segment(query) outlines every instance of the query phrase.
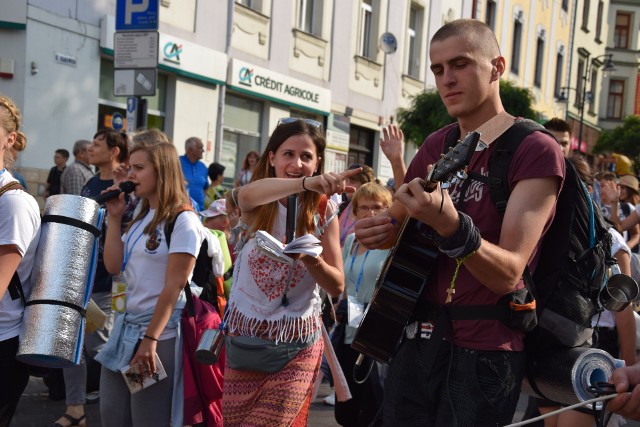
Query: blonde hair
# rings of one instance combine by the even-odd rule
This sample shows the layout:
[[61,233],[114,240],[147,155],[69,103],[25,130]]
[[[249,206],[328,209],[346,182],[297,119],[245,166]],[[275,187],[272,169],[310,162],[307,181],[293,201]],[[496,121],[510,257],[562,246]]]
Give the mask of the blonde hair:
[[17,152],[23,151],[26,147],[27,141],[25,134],[20,130],[22,122],[22,117],[20,111],[13,101],[8,97],[0,93],[0,125],[7,133],[16,132],[16,138],[14,144],[5,151],[4,160],[5,167],[11,167],[15,162],[17,156]]
[[[154,142],[152,143],[138,143],[131,149],[131,154],[140,151],[147,153],[150,162],[153,166],[157,182],[158,204],[154,217],[144,230],[147,235],[164,221],[173,221],[179,212],[190,208],[190,201],[184,183],[185,181],[176,149],[172,144],[164,142]],[[140,213],[130,222],[129,229],[133,223],[142,219],[151,210],[147,199],[143,198]]]
[[380,184],[375,182],[368,182],[359,187],[354,194],[351,201],[352,205],[352,209],[354,213],[357,212],[358,206],[361,203],[366,200],[373,200],[382,202],[387,207],[391,206],[392,202],[391,194],[387,188]]

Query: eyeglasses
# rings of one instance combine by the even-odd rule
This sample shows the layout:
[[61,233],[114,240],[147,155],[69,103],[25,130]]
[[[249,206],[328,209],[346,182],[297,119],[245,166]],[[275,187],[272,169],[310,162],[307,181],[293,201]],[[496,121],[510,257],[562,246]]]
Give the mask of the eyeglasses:
[[278,121],[277,126],[279,126],[283,124],[288,124],[293,123],[298,121],[302,121],[312,127],[321,128],[323,124],[315,120],[293,117],[283,117],[285,118],[280,118]]
[[372,211],[375,215],[376,214],[387,209],[389,207],[385,206],[370,206],[362,205],[357,207],[357,212],[360,214],[366,214]]

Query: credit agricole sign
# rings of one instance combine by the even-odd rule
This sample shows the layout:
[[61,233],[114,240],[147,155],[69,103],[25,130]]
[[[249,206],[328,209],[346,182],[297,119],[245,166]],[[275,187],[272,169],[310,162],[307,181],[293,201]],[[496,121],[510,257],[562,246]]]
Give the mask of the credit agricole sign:
[[323,112],[330,112],[330,90],[278,73],[233,58],[232,60],[229,84],[240,91],[245,91],[266,97],[272,100],[295,105]]

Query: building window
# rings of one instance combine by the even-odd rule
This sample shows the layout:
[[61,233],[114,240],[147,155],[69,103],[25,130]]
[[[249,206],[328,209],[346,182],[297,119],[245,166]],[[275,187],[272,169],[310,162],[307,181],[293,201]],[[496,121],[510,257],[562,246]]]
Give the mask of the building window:
[[616,16],[614,36],[614,48],[620,48],[625,49],[629,48],[629,38],[631,23],[631,14],[623,12],[617,12]]
[[614,119],[623,119],[623,108],[624,94],[625,82],[622,80],[611,80],[609,85],[609,89],[607,105],[607,118]]
[[517,19],[514,22],[514,27],[512,45],[511,71],[516,74],[519,72],[519,67],[521,51],[522,27],[522,22]]
[[545,41],[543,36],[539,35],[537,39],[536,53],[536,57],[534,75],[534,85],[539,88],[541,87],[542,83],[542,77],[544,57],[544,53]]
[[568,6],[569,0],[562,0],[562,10],[566,12],[568,11]]
[[236,179],[242,167],[242,163],[249,152],[254,151],[261,152],[260,146],[263,103],[255,100],[227,93],[225,99],[223,138],[220,161],[225,166],[224,185],[233,186]]
[[597,17],[596,28],[596,32],[595,37],[596,41],[601,41],[602,24],[604,8],[604,4],[602,0],[600,0],[598,4]]
[[258,12],[262,12],[263,0],[236,0],[236,4],[237,3],[257,11]]
[[581,28],[585,31],[588,32],[588,24],[589,16],[590,4],[590,0],[584,0],[583,10],[582,17],[582,24]]
[[576,108],[580,108],[582,91],[584,82],[583,81],[583,76],[585,72],[585,68],[586,62],[585,58],[580,58],[578,63],[577,72],[576,91],[575,101],[574,105]]
[[496,1],[494,0],[488,0],[486,5],[486,9],[485,22],[491,29],[495,31],[496,8]]
[[559,98],[562,91],[563,82],[562,77],[562,72],[564,64],[564,56],[562,52],[558,52],[556,56],[556,69],[555,73],[554,94],[555,97]]
[[360,17],[360,30],[359,50],[358,54],[361,56],[372,59],[375,57],[375,51],[372,46],[372,44],[373,8],[370,0],[365,0],[361,2]]
[[322,11],[323,7],[322,0],[299,0],[299,13],[298,28],[307,33],[320,37],[322,29],[322,18],[323,14]]
[[356,163],[362,165],[373,165],[373,152],[375,132],[369,129],[352,125],[351,125],[350,129],[348,158],[347,159],[349,165]]
[[420,46],[420,30],[422,26],[422,18],[423,14],[422,10],[412,6],[410,9],[409,19],[407,31],[407,36],[406,67],[405,71],[407,75],[415,78],[419,78],[421,57]]
[[585,101],[588,102],[588,109],[589,113],[594,114],[595,112],[594,108],[595,104],[595,96],[597,88],[598,78],[598,70],[592,66],[592,70],[590,78],[590,86],[589,91],[586,97]]

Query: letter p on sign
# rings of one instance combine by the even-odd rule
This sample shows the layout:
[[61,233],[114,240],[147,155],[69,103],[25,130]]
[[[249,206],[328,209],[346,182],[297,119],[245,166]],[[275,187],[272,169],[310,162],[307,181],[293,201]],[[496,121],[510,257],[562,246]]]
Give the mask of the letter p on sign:
[[125,8],[125,24],[129,25],[132,23],[132,19],[133,13],[137,13],[144,12],[148,9],[149,5],[149,0],[143,0],[139,3],[134,4],[132,0],[127,0]]

